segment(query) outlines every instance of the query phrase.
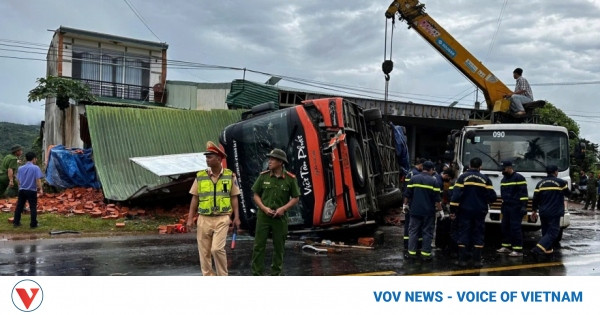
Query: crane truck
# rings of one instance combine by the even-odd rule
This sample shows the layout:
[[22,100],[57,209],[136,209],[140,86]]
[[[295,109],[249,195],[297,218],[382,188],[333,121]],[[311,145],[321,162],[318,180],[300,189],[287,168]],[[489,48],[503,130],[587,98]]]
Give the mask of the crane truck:
[[[506,85],[500,80],[453,37],[430,16],[425,11],[425,5],[416,0],[394,0],[385,13],[386,19],[394,19],[396,15],[404,21],[483,92],[490,115],[491,124],[471,125],[452,132],[448,140],[449,153],[458,169],[458,175],[469,165],[470,158],[479,157],[484,162],[480,171],[492,180],[496,192],[500,197],[501,161],[508,160],[513,162],[515,169],[526,178],[529,197],[527,213],[522,220],[523,229],[536,230],[541,228],[540,220],[531,220],[531,202],[536,184],[546,175],[545,166],[553,164],[559,167],[559,177],[567,181],[570,187],[571,180],[569,174],[569,136],[573,136],[564,127],[527,123],[514,123],[523,121],[511,119],[509,99],[503,97],[511,92]],[[499,225],[501,221],[500,198],[496,203],[492,204],[486,218],[486,223]],[[532,115],[533,109],[545,105],[545,101],[537,101],[525,105],[528,122],[534,121]],[[561,238],[563,229],[570,225],[570,214],[567,210],[561,221]],[[499,121],[514,122],[510,123],[498,123]]]

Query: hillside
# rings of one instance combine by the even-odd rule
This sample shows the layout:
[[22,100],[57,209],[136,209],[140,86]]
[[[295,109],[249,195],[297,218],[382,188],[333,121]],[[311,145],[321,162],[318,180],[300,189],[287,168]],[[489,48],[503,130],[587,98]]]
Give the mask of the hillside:
[[24,147],[24,152],[31,150],[32,145],[35,140],[39,135],[40,125],[24,125],[5,122],[0,122],[0,156],[4,156],[9,153],[10,149],[13,145],[18,144]]

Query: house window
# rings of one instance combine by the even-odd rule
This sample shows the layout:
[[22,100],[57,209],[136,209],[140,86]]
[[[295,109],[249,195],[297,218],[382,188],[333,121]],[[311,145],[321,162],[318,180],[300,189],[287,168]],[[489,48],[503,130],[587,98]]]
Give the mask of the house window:
[[140,56],[128,54],[121,52],[73,46],[73,68],[72,77],[75,79],[80,79],[88,84],[93,94],[100,96],[139,100],[148,100],[149,94],[150,58],[146,56]]

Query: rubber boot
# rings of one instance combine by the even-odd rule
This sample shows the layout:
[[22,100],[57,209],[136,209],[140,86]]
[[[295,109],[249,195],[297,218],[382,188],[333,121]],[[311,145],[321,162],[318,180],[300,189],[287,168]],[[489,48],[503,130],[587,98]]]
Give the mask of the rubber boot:
[[473,250],[473,266],[476,268],[480,268],[483,266],[482,259],[482,248],[475,247]]

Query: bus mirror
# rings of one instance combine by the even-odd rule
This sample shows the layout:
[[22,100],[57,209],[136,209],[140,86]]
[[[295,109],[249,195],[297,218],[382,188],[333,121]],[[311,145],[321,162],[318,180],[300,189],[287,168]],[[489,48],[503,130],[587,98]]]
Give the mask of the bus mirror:
[[573,131],[569,131],[568,134],[570,139],[574,139],[578,137],[577,136],[575,132]]

